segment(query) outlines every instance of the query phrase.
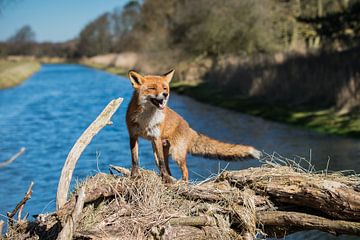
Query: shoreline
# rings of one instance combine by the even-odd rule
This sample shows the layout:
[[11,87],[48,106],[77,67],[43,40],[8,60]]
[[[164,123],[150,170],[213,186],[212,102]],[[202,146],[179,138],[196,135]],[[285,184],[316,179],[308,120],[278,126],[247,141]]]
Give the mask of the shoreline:
[[26,80],[30,77],[35,73],[40,70],[41,66],[40,62],[34,61],[16,61],[0,60],[0,90],[11,88],[17,86]]
[[[246,114],[263,118],[268,120],[291,125],[300,128],[306,129],[325,134],[335,135],[356,138],[360,138],[360,113],[352,113],[344,115],[338,115],[334,109],[330,108],[317,109],[308,107],[296,108],[292,108],[264,103],[261,99],[254,99],[228,94],[221,89],[211,86],[211,84],[200,82],[193,84],[183,81],[179,81],[171,84],[171,89],[177,93],[188,96],[200,102]],[[90,63],[79,63],[83,65],[122,76],[126,76],[126,70],[118,67],[110,67],[105,65]]]
[[181,82],[172,85],[172,89],[179,94],[183,94],[192,98],[198,101],[212,105],[263,118],[271,121],[288,124],[300,128],[312,130],[319,133],[351,137],[356,138],[360,138],[360,113],[352,113],[345,115],[338,115],[333,108],[325,108],[319,109],[307,107],[297,108],[293,108],[269,104],[257,99],[246,98],[239,96],[227,94],[220,89],[213,88],[210,84],[206,84],[202,83],[193,85]]

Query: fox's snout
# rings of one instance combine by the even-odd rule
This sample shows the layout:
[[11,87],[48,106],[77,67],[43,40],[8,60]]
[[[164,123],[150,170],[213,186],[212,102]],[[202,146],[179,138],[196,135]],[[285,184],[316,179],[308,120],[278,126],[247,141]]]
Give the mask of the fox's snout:
[[164,92],[160,94],[158,94],[155,96],[151,96],[150,99],[151,103],[155,105],[157,108],[161,109],[165,108],[167,102],[167,98],[169,95],[168,93]]
[[169,95],[167,92],[165,92],[158,94],[150,95],[150,99],[163,100],[167,100],[167,99]]

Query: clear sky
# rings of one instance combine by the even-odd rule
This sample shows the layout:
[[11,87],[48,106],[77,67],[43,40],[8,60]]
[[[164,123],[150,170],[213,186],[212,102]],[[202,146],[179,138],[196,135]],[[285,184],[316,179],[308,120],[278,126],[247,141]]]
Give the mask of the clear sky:
[[56,42],[69,40],[77,36],[80,31],[87,23],[103,13],[112,10],[116,7],[122,7],[128,0],[10,0],[5,1],[5,5],[0,14],[0,41],[6,40],[24,25],[30,25],[35,32],[37,41],[49,41]]

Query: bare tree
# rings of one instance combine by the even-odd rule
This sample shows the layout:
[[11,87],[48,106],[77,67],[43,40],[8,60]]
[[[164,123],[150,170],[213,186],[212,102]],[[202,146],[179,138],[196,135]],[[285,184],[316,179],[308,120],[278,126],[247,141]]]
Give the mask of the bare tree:
[[14,35],[10,37],[7,41],[11,43],[15,43],[18,44],[35,42],[35,33],[29,25],[24,25],[26,26],[21,27]]
[[79,43],[78,47],[80,52],[82,55],[91,56],[98,54],[102,54],[110,52],[111,48],[111,42],[110,19],[110,13],[105,13],[90,23],[82,30],[80,34]]

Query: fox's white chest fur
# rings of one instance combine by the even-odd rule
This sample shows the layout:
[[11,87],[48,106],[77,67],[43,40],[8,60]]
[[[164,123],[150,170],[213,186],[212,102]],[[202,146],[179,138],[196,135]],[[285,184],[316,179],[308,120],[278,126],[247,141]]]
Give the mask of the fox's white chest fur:
[[160,125],[164,120],[165,116],[162,110],[160,110],[151,106],[148,106],[143,108],[143,110],[139,113],[135,115],[133,119],[136,124],[137,125],[135,129],[132,130],[136,131],[134,133],[144,138],[155,138],[160,137]]

